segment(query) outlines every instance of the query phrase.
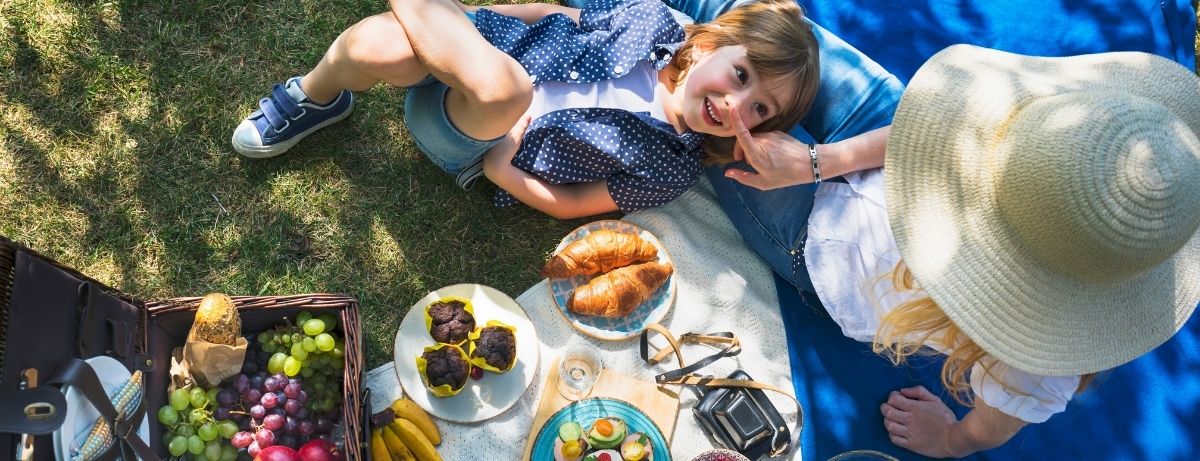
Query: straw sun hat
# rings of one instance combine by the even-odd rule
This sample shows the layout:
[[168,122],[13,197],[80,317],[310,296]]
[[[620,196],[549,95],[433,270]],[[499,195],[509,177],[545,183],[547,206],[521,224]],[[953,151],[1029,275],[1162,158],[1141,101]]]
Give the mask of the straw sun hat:
[[918,70],[902,97],[889,135],[885,169],[888,214],[898,247],[915,280],[961,330],[993,357],[1020,370],[1046,375],[1072,375],[1101,371],[1129,361],[1160,345],[1179,330],[1200,301],[1200,113],[1200,81],[1190,71],[1166,59],[1144,53],[1122,52],[1059,58],[1030,57],[959,44],[939,52]]

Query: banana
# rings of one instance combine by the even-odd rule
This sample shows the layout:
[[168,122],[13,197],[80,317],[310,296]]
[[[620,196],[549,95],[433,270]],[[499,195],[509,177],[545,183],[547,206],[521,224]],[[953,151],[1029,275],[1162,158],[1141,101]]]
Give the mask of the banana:
[[397,417],[406,419],[413,423],[429,441],[435,446],[440,445],[441,439],[440,433],[436,425],[430,416],[420,407],[411,400],[402,397],[396,400],[392,403],[391,407]]
[[408,448],[411,450],[417,461],[443,461],[432,444],[412,422],[406,419],[401,418],[397,418],[387,427],[395,432]]
[[389,449],[386,447],[381,428],[374,428],[371,433],[371,451],[374,461],[393,461],[391,456],[389,454]]
[[384,426],[381,430],[383,439],[391,456],[392,461],[415,461],[416,459],[411,452],[393,430],[390,426]]

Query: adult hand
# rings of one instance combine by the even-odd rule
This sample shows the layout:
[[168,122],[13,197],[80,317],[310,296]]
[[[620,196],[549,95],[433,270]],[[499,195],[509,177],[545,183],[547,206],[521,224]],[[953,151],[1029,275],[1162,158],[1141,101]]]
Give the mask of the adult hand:
[[950,442],[950,431],[952,426],[959,423],[957,418],[941,400],[921,385],[891,392],[887,401],[880,406],[884,420],[884,424],[892,442],[898,446],[926,456],[935,457],[954,457]]
[[753,172],[735,167],[726,168],[725,176],[748,186],[762,190],[766,190],[806,183],[811,183],[813,179],[811,161],[807,145],[782,132],[772,132],[751,134],[742,121],[738,108],[731,104],[728,113],[734,128],[737,141],[733,153],[735,160],[743,160],[757,172]]

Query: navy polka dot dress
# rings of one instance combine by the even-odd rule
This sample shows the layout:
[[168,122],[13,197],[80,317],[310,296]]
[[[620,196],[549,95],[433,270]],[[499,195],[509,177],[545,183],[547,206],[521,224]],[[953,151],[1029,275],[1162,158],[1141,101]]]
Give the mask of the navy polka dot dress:
[[[511,164],[553,185],[608,180],[608,192],[623,212],[662,205],[680,195],[696,182],[701,172],[700,157],[703,134],[692,132],[677,134],[672,126],[645,113],[605,108],[579,108],[554,111],[533,120]],[[581,13],[579,26],[564,14],[550,15],[531,25],[486,9],[477,11],[476,27],[487,40],[522,64],[535,84],[549,81],[587,83],[618,78],[633,70],[640,62],[649,61],[657,70],[666,67],[684,37],[683,30],[660,0],[593,0]],[[517,199],[501,189],[494,199],[498,206],[513,205]]]

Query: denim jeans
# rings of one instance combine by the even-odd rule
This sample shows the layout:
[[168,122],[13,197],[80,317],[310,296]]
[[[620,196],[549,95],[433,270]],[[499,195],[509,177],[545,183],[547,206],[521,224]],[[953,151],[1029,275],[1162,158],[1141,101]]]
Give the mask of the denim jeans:
[[[788,134],[804,142],[829,143],[849,138],[883,126],[889,125],[903,90],[899,80],[872,60],[830,32],[810,21],[820,47],[820,81],[818,93],[809,112]],[[715,166],[706,170],[724,210],[751,248],[777,273],[788,280],[802,291],[814,292],[803,259],[803,245],[816,187],[810,184],[765,191],[760,191],[723,177],[724,166]],[[747,0],[666,0],[666,4],[698,22],[707,22],[726,10]],[[581,7],[587,0],[567,0],[570,6]]]

